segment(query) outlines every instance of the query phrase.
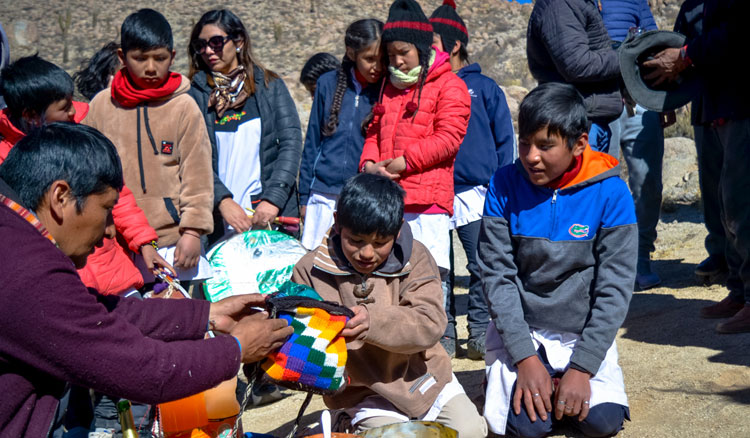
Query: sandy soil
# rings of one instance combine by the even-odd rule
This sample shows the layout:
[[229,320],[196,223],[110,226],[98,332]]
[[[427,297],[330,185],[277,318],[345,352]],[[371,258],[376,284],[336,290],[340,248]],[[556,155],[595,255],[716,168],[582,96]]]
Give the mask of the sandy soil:
[[[704,256],[703,241],[705,234],[700,211],[693,206],[683,206],[670,213],[664,213],[658,228],[659,237],[653,257],[655,269],[663,279],[662,287],[634,294],[627,319],[618,334],[617,341],[629,396],[632,420],[618,436],[626,438],[639,437],[750,437],[750,335],[718,335],[713,331],[716,321],[699,319],[698,314],[700,307],[723,298],[728,291],[721,285],[704,286],[697,283],[692,271]],[[262,432],[283,436],[287,433],[304,398],[304,394],[285,390],[286,397],[281,402],[247,410],[242,418],[246,431]],[[453,361],[454,371],[472,399],[478,402],[484,395],[481,387],[484,376],[484,363],[456,357]],[[467,335],[465,310],[467,298],[465,285],[469,282],[466,271],[461,265],[458,274],[457,303],[459,307],[459,336],[464,347]],[[303,426],[316,422],[324,406],[320,397],[315,396],[302,422]],[[576,437],[581,436],[569,429],[557,429],[554,437]],[[463,254],[462,248],[456,246],[456,254]]]

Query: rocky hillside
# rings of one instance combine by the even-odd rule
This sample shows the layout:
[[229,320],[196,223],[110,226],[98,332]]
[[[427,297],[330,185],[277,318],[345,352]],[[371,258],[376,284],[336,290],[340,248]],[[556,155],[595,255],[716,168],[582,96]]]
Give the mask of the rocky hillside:
[[[311,102],[307,93],[297,81],[299,70],[307,58],[316,52],[327,51],[339,56],[343,55],[343,33],[349,23],[359,18],[374,17],[385,21],[391,0],[372,0],[368,1],[344,0],[327,1],[315,0],[261,0],[227,1],[220,4],[193,0],[166,0],[158,3],[141,0],[52,0],[48,2],[33,0],[0,0],[0,21],[11,39],[13,57],[37,53],[72,72],[106,42],[118,39],[120,22],[130,13],[142,7],[153,7],[165,14],[173,28],[177,53],[175,70],[186,73],[188,67],[187,42],[191,28],[203,12],[214,7],[228,7],[238,14],[249,28],[253,45],[259,59],[269,67],[281,74],[296,100],[302,121],[305,125]],[[469,47],[472,59],[480,63],[485,73],[496,80],[506,91],[512,111],[516,110],[518,101],[535,82],[528,71],[525,55],[525,36],[527,21],[533,7],[503,0],[458,0],[458,10],[467,23],[471,36]],[[677,0],[650,0],[651,5],[660,27],[670,29],[681,2]],[[428,16],[442,0],[421,0],[421,4]]]

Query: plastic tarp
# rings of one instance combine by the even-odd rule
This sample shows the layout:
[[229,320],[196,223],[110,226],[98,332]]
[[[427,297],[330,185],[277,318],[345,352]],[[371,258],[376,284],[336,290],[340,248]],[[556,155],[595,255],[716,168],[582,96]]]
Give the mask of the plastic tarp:
[[213,247],[206,256],[214,272],[214,276],[204,282],[204,294],[209,301],[214,302],[230,296],[253,293],[270,294],[279,290],[280,286],[290,279],[294,265],[308,251],[295,239],[279,231],[251,230],[233,236]]

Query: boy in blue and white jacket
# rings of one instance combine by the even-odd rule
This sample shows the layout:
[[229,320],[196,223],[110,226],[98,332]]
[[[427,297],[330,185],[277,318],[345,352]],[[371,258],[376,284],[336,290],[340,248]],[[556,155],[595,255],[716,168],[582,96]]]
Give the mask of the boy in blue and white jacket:
[[[452,70],[465,82],[471,97],[471,114],[466,134],[461,145],[454,164],[454,213],[451,219],[451,228],[455,229],[465,251],[470,278],[469,283],[468,321],[469,336],[466,353],[470,359],[480,360],[484,358],[485,344],[485,335],[489,321],[489,315],[482,289],[476,257],[476,251],[481,218],[488,184],[497,169],[513,162],[515,151],[515,136],[511,117],[504,93],[494,80],[482,74],[478,63],[469,64],[468,47],[469,36],[465,23],[457,13],[453,0],[447,0],[435,10],[430,19],[433,29],[433,45],[449,54]],[[441,343],[452,357],[456,351],[456,322],[452,287],[453,269],[450,284],[445,287],[445,307],[449,322]]]
[[582,96],[570,84],[546,83],[531,91],[521,103],[519,113],[519,160],[497,171],[490,184],[480,234],[478,253],[482,282],[494,324],[487,334],[487,393],[484,413],[492,431],[506,436],[541,437],[550,433],[554,421],[565,417],[587,436],[608,436],[620,430],[629,413],[622,372],[617,362],[617,350],[614,339],[627,313],[635,276],[638,237],[633,202],[626,184],[619,177],[618,161],[609,155],[592,150],[588,143],[586,111]]

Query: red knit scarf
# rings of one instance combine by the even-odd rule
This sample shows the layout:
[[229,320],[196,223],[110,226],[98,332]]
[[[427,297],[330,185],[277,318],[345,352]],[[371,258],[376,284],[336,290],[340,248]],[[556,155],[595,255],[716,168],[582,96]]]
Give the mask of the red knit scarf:
[[574,157],[573,161],[570,166],[562,175],[546,184],[544,185],[548,188],[553,189],[559,189],[563,188],[573,180],[577,176],[581,169],[583,157],[582,154]]
[[137,88],[133,83],[127,69],[123,68],[116,73],[113,79],[111,87],[112,97],[122,106],[128,108],[134,107],[141,103],[159,99],[171,95],[179,87],[182,79],[180,73],[170,72],[165,82],[158,87],[145,89]]

